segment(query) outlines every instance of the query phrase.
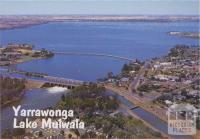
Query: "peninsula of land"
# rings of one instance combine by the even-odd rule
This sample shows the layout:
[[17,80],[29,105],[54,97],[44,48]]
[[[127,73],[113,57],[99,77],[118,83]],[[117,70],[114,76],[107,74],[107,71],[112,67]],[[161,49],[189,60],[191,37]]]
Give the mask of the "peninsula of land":
[[176,31],[172,31],[167,33],[172,36],[176,36],[190,38],[196,39],[200,39],[200,32],[180,32]]
[[35,46],[28,44],[9,44],[6,46],[0,47],[0,66],[6,66],[10,65],[24,62],[36,59],[44,58],[48,58],[53,56],[55,54],[50,51],[44,50],[46,49],[38,50],[34,50],[33,47]]

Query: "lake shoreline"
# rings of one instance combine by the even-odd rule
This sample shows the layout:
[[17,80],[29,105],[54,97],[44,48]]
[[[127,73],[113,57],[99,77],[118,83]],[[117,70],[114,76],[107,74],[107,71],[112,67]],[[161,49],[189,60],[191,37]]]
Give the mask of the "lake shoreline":
[[11,105],[12,104],[17,102],[21,100],[24,96],[27,91],[31,89],[40,88],[42,87],[43,83],[42,82],[27,80],[29,81],[26,81],[25,85],[25,89],[22,90],[20,95],[19,96],[12,99],[13,100],[8,101],[3,104],[1,104],[1,108],[4,108]]
[[12,104],[21,100],[26,92],[27,90],[28,89],[23,89],[25,90],[21,91],[21,94],[17,97],[13,98],[13,99],[8,101],[3,104],[1,104],[1,109],[11,105]]
[[167,16],[156,16],[132,15],[127,16],[119,15],[98,15],[94,16],[84,15],[72,15],[74,16],[64,15],[60,16],[52,15],[44,16],[46,15],[38,16],[33,16],[35,15],[29,16],[31,15],[16,16],[12,15],[14,16],[0,16],[0,30],[10,30],[22,28],[27,28],[33,26],[51,23],[54,22],[181,22],[185,21],[192,22],[198,22],[199,20],[199,16],[173,16],[165,15]]
[[172,36],[182,37],[194,39],[200,39],[200,32],[183,32],[175,31],[171,31],[166,34],[168,34]]

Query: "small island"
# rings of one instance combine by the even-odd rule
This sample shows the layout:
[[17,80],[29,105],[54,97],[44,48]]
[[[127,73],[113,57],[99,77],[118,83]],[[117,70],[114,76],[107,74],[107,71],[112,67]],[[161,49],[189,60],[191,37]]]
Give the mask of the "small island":
[[200,39],[200,33],[198,32],[180,32],[176,31],[172,31],[167,33],[172,36],[176,36],[190,38],[196,39]]
[[6,66],[10,65],[24,62],[36,59],[47,58],[54,56],[54,53],[45,49],[39,50],[33,50],[34,46],[29,44],[8,44],[7,46],[3,47],[0,48],[0,66]]

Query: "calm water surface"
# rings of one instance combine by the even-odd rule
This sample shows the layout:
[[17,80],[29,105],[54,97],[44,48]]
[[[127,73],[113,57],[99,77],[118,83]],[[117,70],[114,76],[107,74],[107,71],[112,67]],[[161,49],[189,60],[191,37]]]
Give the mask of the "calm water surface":
[[[1,31],[1,43],[4,45],[8,43],[28,43],[36,45],[36,49],[45,48],[49,50],[72,52],[90,52],[110,54],[132,58],[138,58],[143,60],[164,55],[176,44],[198,44],[198,40],[178,37],[168,35],[167,32],[172,31],[181,31],[198,32],[198,22],[170,22],[166,23],[146,22],[63,22],[61,23],[52,23],[18,29]],[[107,72],[112,71],[116,73],[120,72],[122,65],[127,61],[123,61],[110,58],[101,57],[79,56],[70,56],[56,55],[52,58],[32,61],[17,65],[17,68],[29,71],[34,71],[47,73],[50,75],[76,79],[87,81],[93,81],[104,76]]]

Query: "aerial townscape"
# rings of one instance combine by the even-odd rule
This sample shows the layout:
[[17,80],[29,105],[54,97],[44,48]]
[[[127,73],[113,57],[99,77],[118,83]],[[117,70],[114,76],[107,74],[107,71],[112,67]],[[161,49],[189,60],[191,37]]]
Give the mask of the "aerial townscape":
[[199,54],[200,50],[198,46],[177,45],[171,49],[169,53],[165,56],[158,58],[154,58],[150,60],[142,62],[138,60],[132,63],[124,64],[120,74],[116,75],[112,75],[114,74],[109,72],[107,77],[103,79],[103,84],[108,88],[119,93],[137,105],[144,107],[147,110],[155,114],[164,120],[168,120],[166,114],[168,107],[174,104],[185,103],[189,103],[193,105],[198,109],[199,109],[200,94],[199,89]]
[[[146,61],[137,60],[124,64],[120,73],[115,75],[114,73],[110,72],[103,78],[99,78],[96,83],[83,84],[69,92],[70,94],[63,94],[58,104],[53,108],[66,109],[74,108],[77,117],[80,117],[83,121],[87,121],[86,129],[62,129],[58,130],[50,129],[43,129],[37,128],[33,130],[31,129],[24,130],[20,129],[11,133],[18,136],[25,135],[29,137],[52,136],[72,138],[86,138],[91,137],[95,138],[118,137],[123,137],[125,136],[130,138],[139,137],[166,137],[166,134],[161,134],[153,128],[140,118],[134,118],[125,116],[117,109],[121,107],[127,111],[127,115],[133,115],[130,110],[140,107],[145,110],[153,114],[162,120],[167,122],[167,110],[172,104],[189,103],[199,109],[200,94],[199,89],[199,54],[200,50],[199,46],[177,45],[171,49],[167,55],[150,59]],[[27,79],[10,78],[10,77],[1,76],[1,99],[2,97],[1,104],[3,106],[18,100],[23,96],[24,89],[36,87],[46,88],[56,86],[57,84],[34,81]],[[15,64],[18,62],[26,62],[27,59],[32,60],[40,58],[45,58],[53,56],[52,52],[45,50],[37,51],[33,50],[32,46],[27,44],[9,44],[7,47],[1,48],[1,65],[6,66],[5,61],[11,64]],[[110,90],[123,97],[135,105],[132,109],[122,104],[113,96],[105,95],[105,89]],[[15,73],[30,77],[45,78],[47,74],[14,70],[6,70],[7,74]],[[3,135],[5,137],[11,135],[9,130],[6,130]],[[41,124],[40,118],[33,119],[38,123]],[[138,130],[142,130],[144,132],[135,132]],[[11,86],[9,82],[13,82]]]
[[[29,12],[17,15],[9,14],[0,14],[0,97],[1,110],[0,133],[0,139],[151,139],[199,139],[200,133],[200,66],[200,48],[199,15],[186,13],[182,15],[173,12],[178,10],[172,6],[171,11],[167,9],[167,12],[156,14],[149,12],[131,13],[138,8],[132,4],[136,2],[128,1],[120,3],[127,5],[128,14],[117,14],[114,7],[108,4],[110,8],[99,14],[95,14],[99,9],[95,9],[92,14],[75,14],[70,14],[70,10],[61,14],[55,14],[49,13],[41,14],[39,3],[37,9],[34,14],[30,14]],[[187,110],[178,109],[178,113],[171,113],[171,109],[177,110],[178,106],[187,107]],[[169,124],[173,120],[182,124]],[[161,4],[161,11],[167,7]],[[152,1],[152,3],[160,5],[158,1]],[[87,9],[82,2],[84,8],[79,10]],[[143,3],[141,8],[145,11]],[[116,12],[109,14],[110,10]],[[188,5],[182,4],[182,6],[188,7]],[[193,123],[187,125],[187,121]],[[186,3],[197,3],[195,1]],[[0,5],[0,12],[3,11]],[[27,10],[33,6],[28,6]],[[172,131],[169,127],[173,127]],[[174,2],[170,1],[169,4]]]

